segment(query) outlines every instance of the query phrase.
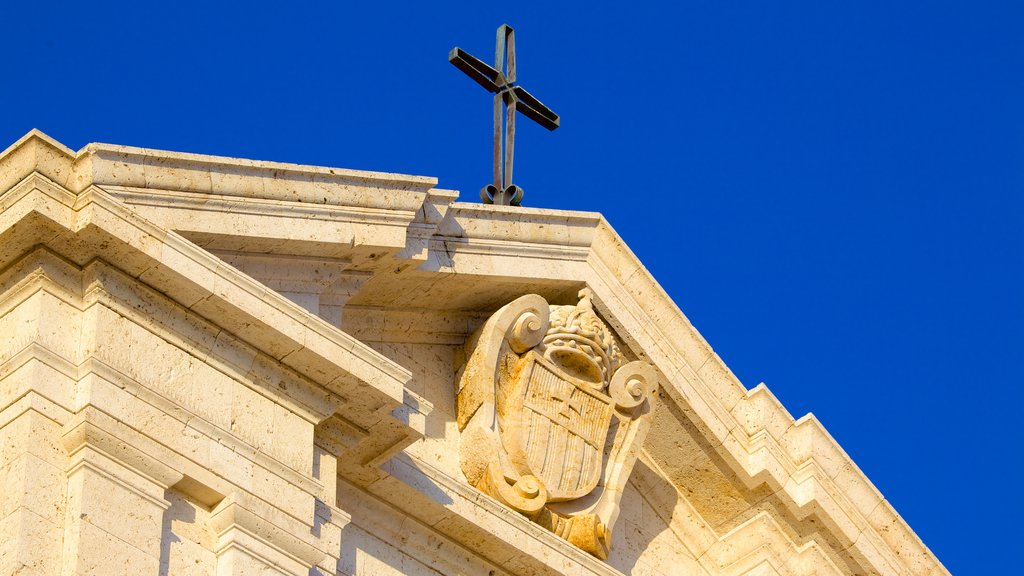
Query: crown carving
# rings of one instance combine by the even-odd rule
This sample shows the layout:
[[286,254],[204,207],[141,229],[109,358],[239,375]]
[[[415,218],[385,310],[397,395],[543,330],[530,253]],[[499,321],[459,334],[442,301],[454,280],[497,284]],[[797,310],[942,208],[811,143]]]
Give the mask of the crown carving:
[[550,326],[542,341],[542,352],[545,357],[562,364],[584,380],[607,387],[611,375],[621,362],[621,355],[614,337],[609,329],[593,310],[592,295],[590,289],[582,289],[579,294],[580,300],[577,305],[550,306],[549,318]]

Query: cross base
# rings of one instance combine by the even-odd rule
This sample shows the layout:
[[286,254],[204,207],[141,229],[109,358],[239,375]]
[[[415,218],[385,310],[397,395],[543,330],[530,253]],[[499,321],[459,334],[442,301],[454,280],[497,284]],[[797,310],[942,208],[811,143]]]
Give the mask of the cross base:
[[449,52],[449,61],[472,79],[494,95],[494,149],[493,164],[494,176],[493,183],[480,190],[480,197],[483,203],[510,206],[520,206],[524,190],[512,184],[516,112],[520,113],[549,130],[558,128],[560,121],[558,116],[522,87],[516,84],[516,73],[514,33],[511,27],[502,24],[497,31],[495,66],[491,66],[456,47]]
[[485,204],[520,206],[524,195],[523,189],[513,184],[508,185],[504,190],[499,190],[494,184],[489,184],[480,190],[481,201]]

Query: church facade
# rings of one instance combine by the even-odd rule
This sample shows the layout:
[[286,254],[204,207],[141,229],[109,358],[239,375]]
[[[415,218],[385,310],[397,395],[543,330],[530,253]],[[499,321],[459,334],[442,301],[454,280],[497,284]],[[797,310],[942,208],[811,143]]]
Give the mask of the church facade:
[[224,158],[100,144],[75,152],[34,130],[0,154],[0,574],[39,575],[449,575],[942,575],[949,574],[812,415],[794,420],[764,385],[746,390],[599,214],[464,203],[430,178]]

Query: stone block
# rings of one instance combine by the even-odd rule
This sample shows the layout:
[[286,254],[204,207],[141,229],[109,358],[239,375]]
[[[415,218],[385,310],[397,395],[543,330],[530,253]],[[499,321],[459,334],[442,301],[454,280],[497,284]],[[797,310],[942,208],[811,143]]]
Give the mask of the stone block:
[[[65,533],[65,540],[62,576],[109,576],[117,574],[158,574],[160,561],[158,549],[156,555],[151,555],[121,539],[88,522],[80,522],[75,525],[73,534]],[[152,538],[159,544],[159,532]]]
[[49,464],[29,453],[25,453],[0,468],[0,517],[6,516],[23,507],[54,525],[61,525],[64,518],[64,504],[65,478],[63,471]]
[[90,466],[83,466],[71,474],[68,483],[68,512],[77,519],[72,521],[82,529],[87,526],[96,528],[126,543],[150,556],[160,558],[160,537],[163,514],[167,504],[144,491],[151,491],[153,487],[144,485],[150,482],[139,475],[137,485],[129,484],[120,478],[115,478]]
[[0,518],[0,574],[9,574],[23,576],[50,576],[60,572],[61,560],[61,541],[62,524],[51,522],[24,507],[20,507]]

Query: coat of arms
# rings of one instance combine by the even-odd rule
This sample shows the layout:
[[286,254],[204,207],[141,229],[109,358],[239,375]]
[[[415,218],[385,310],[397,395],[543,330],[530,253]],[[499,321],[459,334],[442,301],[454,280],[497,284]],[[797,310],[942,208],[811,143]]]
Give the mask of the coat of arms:
[[593,309],[589,289],[582,290],[578,305],[554,306],[538,295],[522,296],[496,312],[467,342],[466,363],[460,374],[457,404],[459,428],[462,432],[460,454],[463,473],[472,485],[601,559],[608,557],[612,526],[618,514],[619,499],[650,423],[652,395],[658,383],[655,369],[643,361],[625,362],[613,334]]

